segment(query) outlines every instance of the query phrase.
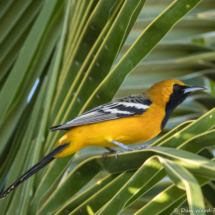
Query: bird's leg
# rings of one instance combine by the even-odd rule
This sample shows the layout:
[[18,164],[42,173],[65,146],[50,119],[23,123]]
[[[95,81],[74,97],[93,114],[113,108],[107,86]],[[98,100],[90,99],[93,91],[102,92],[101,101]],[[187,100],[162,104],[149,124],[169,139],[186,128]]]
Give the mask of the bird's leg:
[[115,144],[125,149],[126,150],[121,150],[116,152],[115,155],[116,159],[118,154],[119,153],[131,151],[135,151],[135,149],[133,149],[133,148],[126,145],[117,141],[113,140],[111,141],[110,142]]
[[111,153],[115,153],[116,151],[113,149],[109,147],[104,147]]
[[123,148],[127,151],[135,151],[135,149],[133,149],[133,148],[122,143],[114,140],[110,141],[110,142],[115,144]]
[[102,154],[102,158],[103,158],[110,154],[116,153],[117,152],[113,149],[109,147],[103,147],[105,148],[110,152],[106,152]]

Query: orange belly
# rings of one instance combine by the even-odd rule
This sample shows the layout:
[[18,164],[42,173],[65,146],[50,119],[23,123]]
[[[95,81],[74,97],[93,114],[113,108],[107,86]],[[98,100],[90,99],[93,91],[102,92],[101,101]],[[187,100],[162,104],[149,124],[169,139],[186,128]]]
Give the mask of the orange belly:
[[69,147],[64,150],[55,157],[62,157],[66,156],[86,147],[90,146],[111,147],[117,146],[109,141],[114,140],[120,142],[127,145],[143,142],[151,139],[155,137],[160,133],[161,129],[161,123],[165,115],[165,113],[162,108],[155,107],[151,107],[141,116],[136,116],[120,119],[108,121],[87,125],[75,127],[70,130],[57,142],[56,146],[65,143],[70,143]]

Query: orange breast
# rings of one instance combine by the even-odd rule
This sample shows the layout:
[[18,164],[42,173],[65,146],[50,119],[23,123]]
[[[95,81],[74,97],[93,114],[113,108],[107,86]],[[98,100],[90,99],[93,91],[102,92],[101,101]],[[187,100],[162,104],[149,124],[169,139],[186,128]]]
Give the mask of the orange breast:
[[112,143],[108,141],[115,140],[127,145],[146,141],[151,139],[155,137],[160,133],[161,129],[161,124],[165,114],[164,108],[157,107],[156,105],[152,104],[148,110],[144,114],[140,116],[136,116],[115,120],[108,121],[87,125],[75,127],[70,130],[58,141],[57,145],[64,144],[62,143],[70,142],[70,146],[60,153],[57,157],[62,157],[73,153],[81,149],[89,146],[112,147],[117,146]]

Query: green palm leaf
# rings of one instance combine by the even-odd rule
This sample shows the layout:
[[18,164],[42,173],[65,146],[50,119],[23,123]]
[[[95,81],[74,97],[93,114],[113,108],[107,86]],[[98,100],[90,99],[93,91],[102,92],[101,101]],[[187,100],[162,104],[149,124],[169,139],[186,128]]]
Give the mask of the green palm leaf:
[[[177,78],[190,85],[201,85],[209,88],[208,92],[194,94],[175,110],[160,138],[150,141],[151,145],[145,150],[119,154],[118,159],[113,155],[102,158],[102,148],[87,148],[73,155],[55,161],[20,186],[6,198],[0,202],[0,209],[2,214],[40,214],[125,214],[171,214],[176,207],[179,212],[182,204],[186,201],[193,214],[206,214],[201,209],[212,207],[214,194],[213,183],[215,176],[215,167],[212,152],[214,146],[215,118],[214,102],[215,88],[214,63],[214,2],[209,0],[167,0],[163,1],[103,0],[80,1],[40,0],[36,1],[22,0],[14,1],[10,0],[0,2],[0,17],[2,21],[0,27],[0,84],[0,159],[1,163],[0,173],[1,191],[15,181],[18,177],[52,149],[64,132],[48,133],[48,127],[68,121],[87,110],[122,96],[142,92],[154,83],[162,79]],[[169,180],[165,184],[160,181],[164,179]],[[36,90],[32,92],[33,85]]]

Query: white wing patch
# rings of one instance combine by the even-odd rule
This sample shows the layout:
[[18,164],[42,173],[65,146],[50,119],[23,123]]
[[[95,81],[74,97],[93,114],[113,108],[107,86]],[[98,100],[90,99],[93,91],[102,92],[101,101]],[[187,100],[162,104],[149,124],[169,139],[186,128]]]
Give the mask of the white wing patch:
[[117,109],[106,109],[108,110],[104,110],[104,112],[108,113],[112,113],[119,114],[117,113],[124,114],[129,114],[132,112],[125,111],[121,111]]
[[[111,102],[104,105],[99,106],[77,117],[63,125],[51,127],[51,131],[58,130],[68,130],[76,126],[84,125],[101,122],[106,121],[114,120],[143,114],[149,107],[151,103],[151,101],[142,96],[142,97],[138,96],[138,101],[134,102],[128,101],[128,98],[133,100],[134,101],[135,96],[130,96],[132,97],[125,97],[126,99],[125,101],[121,101],[124,99],[117,100],[116,102]],[[138,102],[141,101],[141,103]]]
[[118,102],[118,104],[122,104],[127,107],[134,107],[138,109],[148,109],[149,107],[149,105],[147,105],[135,103],[120,102]]

